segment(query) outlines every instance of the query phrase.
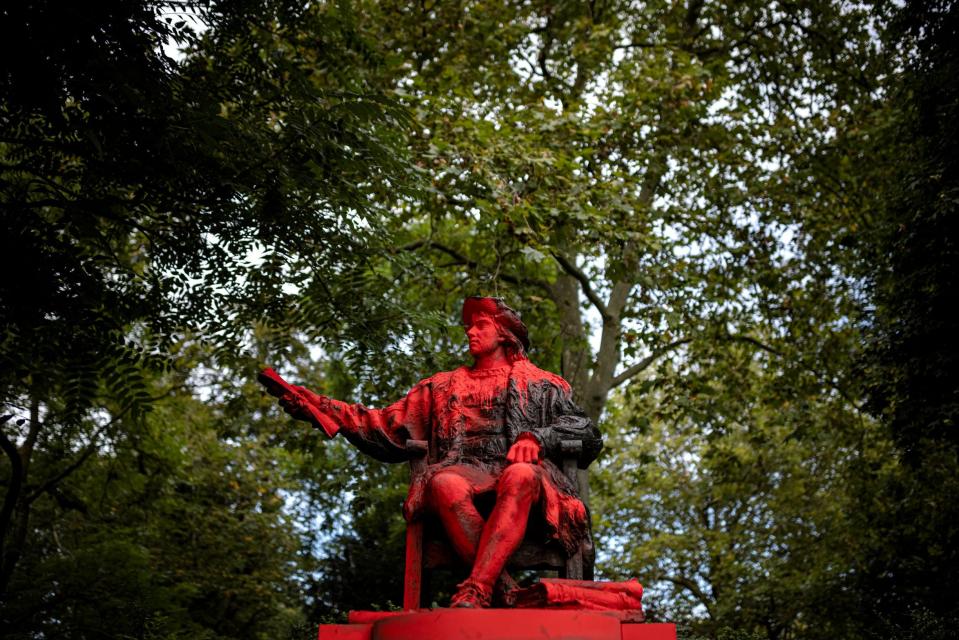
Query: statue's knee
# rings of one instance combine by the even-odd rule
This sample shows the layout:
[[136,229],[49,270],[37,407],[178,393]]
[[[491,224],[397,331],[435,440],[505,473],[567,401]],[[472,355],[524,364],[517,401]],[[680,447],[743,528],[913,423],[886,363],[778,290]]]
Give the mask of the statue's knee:
[[471,496],[471,488],[467,480],[453,473],[443,473],[442,472],[433,476],[430,480],[428,486],[428,490],[431,500],[435,503],[448,504]]
[[538,485],[539,480],[537,466],[529,463],[515,463],[508,466],[500,476],[497,487],[499,493],[506,491],[512,491],[532,488]]

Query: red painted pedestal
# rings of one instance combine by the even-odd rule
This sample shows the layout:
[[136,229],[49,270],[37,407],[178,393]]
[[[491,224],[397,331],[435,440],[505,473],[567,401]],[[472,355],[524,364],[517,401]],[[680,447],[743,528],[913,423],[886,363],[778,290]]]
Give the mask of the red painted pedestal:
[[319,640],[444,640],[456,638],[475,640],[521,640],[538,639],[563,640],[676,640],[676,629],[674,624],[634,623],[624,619],[623,612],[608,611],[525,609],[437,609],[429,610],[394,612],[351,612],[346,625],[320,625]]

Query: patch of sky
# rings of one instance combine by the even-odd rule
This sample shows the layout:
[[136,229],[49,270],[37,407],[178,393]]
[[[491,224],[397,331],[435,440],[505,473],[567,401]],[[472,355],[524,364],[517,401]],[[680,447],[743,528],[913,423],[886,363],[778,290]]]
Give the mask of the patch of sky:
[[[183,20],[186,27],[198,35],[205,33],[209,28],[197,11],[197,7],[188,2],[181,5],[162,5],[156,11],[161,20],[170,20],[175,24]],[[161,46],[162,52],[171,59],[177,62],[181,62],[186,58],[187,50],[182,43],[178,43],[172,38],[168,38]]]

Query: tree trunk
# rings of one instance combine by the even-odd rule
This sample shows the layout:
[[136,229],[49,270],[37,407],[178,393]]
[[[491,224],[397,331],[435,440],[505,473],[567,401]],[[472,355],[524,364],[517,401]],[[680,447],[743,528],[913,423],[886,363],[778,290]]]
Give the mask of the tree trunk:
[[581,403],[585,402],[590,374],[591,356],[586,328],[582,316],[579,300],[579,285],[573,277],[562,274],[550,285],[549,292],[560,316],[560,333],[562,341],[561,374],[571,385],[575,398]]

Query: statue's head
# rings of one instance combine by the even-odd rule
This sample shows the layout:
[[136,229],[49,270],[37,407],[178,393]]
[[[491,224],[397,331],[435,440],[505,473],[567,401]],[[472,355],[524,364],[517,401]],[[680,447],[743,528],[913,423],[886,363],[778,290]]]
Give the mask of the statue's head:
[[[469,297],[464,302],[462,313],[462,320],[467,333],[482,318],[489,320],[494,328],[500,344],[504,346],[508,357],[511,361],[527,357],[526,353],[530,345],[527,328],[521,319],[520,314],[508,306],[501,298],[491,297]],[[471,339],[470,351],[476,356],[475,347]]]

